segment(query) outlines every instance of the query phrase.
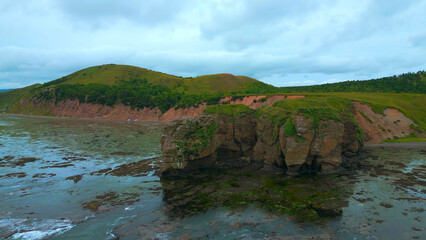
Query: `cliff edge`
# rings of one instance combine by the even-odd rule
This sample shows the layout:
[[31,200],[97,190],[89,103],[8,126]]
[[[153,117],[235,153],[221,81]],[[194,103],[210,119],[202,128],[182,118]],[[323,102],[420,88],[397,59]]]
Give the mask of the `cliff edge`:
[[259,164],[265,167],[272,166],[279,168],[291,175],[314,172],[327,174],[339,171],[341,164],[347,157],[356,156],[363,143],[358,125],[352,116],[355,110],[350,102],[346,102],[337,108],[327,106],[335,101],[335,99],[321,99],[317,102],[307,99],[287,99],[270,106],[264,106],[255,111],[243,105],[233,105],[211,106],[201,116],[178,120],[173,122],[166,128],[162,139],[163,163],[161,169],[163,175],[179,175],[201,168],[222,168],[237,167],[252,164]]
[[416,124],[396,109],[386,108],[383,113],[376,113],[371,110],[371,106],[343,98],[324,96],[308,96],[304,98],[288,98],[278,101],[271,105],[264,105],[255,109],[242,105],[221,105],[207,106],[202,115],[173,121],[166,127],[161,141],[162,145],[163,159],[161,169],[162,175],[178,176],[201,168],[230,168],[256,164],[266,167],[275,167],[291,175],[310,173],[330,174],[340,171],[345,162],[357,155],[365,142],[370,143],[380,142],[389,139],[398,138],[416,133]]

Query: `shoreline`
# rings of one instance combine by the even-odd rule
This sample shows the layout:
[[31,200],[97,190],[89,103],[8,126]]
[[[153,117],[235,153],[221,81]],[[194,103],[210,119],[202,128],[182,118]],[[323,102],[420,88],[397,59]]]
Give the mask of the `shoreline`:
[[144,120],[138,121],[129,121],[112,119],[92,118],[78,118],[68,117],[48,116],[44,116],[28,115],[20,114],[4,113],[0,113],[0,118],[1,116],[12,117],[30,118],[43,119],[48,119],[67,120],[88,121],[105,122],[114,123],[118,123],[139,124],[156,124],[165,125],[172,121],[148,121]]
[[[26,115],[24,114],[0,113],[0,118],[1,116],[12,117],[30,118],[41,119],[49,119],[66,120],[89,121],[101,122],[110,123],[116,123],[139,124],[151,124],[166,125],[173,121],[155,121],[153,120],[149,121],[145,120],[135,121],[129,121],[112,119],[94,118],[80,118],[68,117],[48,116]],[[361,150],[387,149],[391,148],[394,149],[426,149],[426,141],[423,142],[391,142],[369,143],[365,143]]]
[[361,151],[366,150],[385,149],[422,149],[426,150],[426,142],[380,142],[382,143],[377,143],[365,144],[362,149]]

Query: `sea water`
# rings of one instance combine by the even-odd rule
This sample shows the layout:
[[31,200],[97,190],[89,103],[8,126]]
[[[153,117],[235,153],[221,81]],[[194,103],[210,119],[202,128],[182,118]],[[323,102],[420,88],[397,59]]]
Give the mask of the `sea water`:
[[[426,153],[424,148],[400,149],[378,148],[367,150],[359,169],[337,175],[300,177],[294,180],[281,176],[273,176],[287,185],[279,190],[294,191],[312,197],[325,192],[326,202],[332,205],[337,201],[341,215],[312,220],[295,211],[289,213],[275,210],[260,200],[250,201],[236,200],[238,206],[230,205],[226,196],[236,196],[245,192],[245,181],[252,187],[257,181],[267,181],[267,173],[260,179],[256,174],[237,172],[204,173],[195,177],[196,181],[175,179],[164,181],[157,176],[161,159],[160,140],[164,123],[133,123],[49,118],[34,118],[0,115],[0,238],[14,239],[286,239],[311,237],[341,239],[426,239],[424,206],[426,198]],[[309,206],[305,197],[293,203],[286,200],[285,204],[301,205]],[[334,186],[342,187],[343,191],[329,191]]]

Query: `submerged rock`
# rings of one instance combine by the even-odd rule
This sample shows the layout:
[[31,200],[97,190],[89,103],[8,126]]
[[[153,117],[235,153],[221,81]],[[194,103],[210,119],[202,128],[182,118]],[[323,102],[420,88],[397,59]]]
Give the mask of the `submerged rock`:
[[357,154],[362,144],[357,137],[356,124],[349,119],[338,120],[334,119],[322,119],[316,122],[300,113],[291,115],[283,122],[273,121],[265,116],[256,116],[249,112],[232,115],[222,114],[204,114],[200,116],[175,121],[166,127],[161,141],[162,145],[163,159],[160,172],[164,175],[181,175],[201,168],[224,168],[239,167],[256,163],[265,166],[272,166],[284,169],[289,174],[294,175],[315,172],[327,174],[339,171],[342,160]]

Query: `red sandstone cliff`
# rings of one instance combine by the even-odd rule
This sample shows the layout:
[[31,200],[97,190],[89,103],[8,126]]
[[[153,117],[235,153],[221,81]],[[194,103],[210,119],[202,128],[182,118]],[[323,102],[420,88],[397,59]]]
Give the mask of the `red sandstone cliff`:
[[[199,116],[203,112],[206,107],[205,103],[188,108],[170,108],[167,112],[163,113],[157,108],[132,109],[130,106],[126,106],[122,104],[118,104],[112,107],[99,104],[86,103],[82,103],[77,100],[68,100],[55,103],[54,101],[44,102],[31,102],[27,100],[22,100],[20,104],[23,105],[30,105],[34,109],[42,109],[52,115],[59,117],[86,118],[118,120],[145,121],[171,121],[178,118]],[[287,98],[302,98],[305,96],[290,96],[280,95],[272,96],[266,99],[266,95],[261,95],[259,96],[247,96],[240,99],[231,100],[233,99],[230,97],[226,97],[220,100],[220,103],[233,104],[243,104],[255,109],[265,104],[271,105],[277,101]]]

